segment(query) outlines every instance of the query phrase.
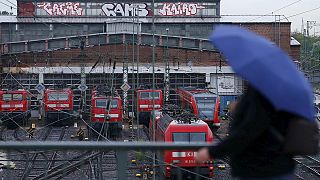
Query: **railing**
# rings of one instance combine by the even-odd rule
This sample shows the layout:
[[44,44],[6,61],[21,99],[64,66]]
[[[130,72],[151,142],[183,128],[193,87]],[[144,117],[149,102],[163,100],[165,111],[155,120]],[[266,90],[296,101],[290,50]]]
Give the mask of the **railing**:
[[[115,151],[116,162],[117,172],[117,179],[128,179],[127,173],[128,167],[128,161],[127,159],[129,151],[148,152],[156,152],[167,150],[195,150],[204,147],[208,147],[212,144],[202,143],[194,143],[190,144],[182,143],[177,144],[169,143],[130,142],[112,142],[96,141],[98,142],[90,141],[81,142],[75,141],[46,141],[42,142],[34,141],[26,141],[22,142],[12,141],[8,141],[4,142],[0,142],[0,151],[7,152],[10,159],[10,153],[17,151],[21,153],[27,153],[26,157],[28,157],[28,153],[35,154],[36,152],[44,154],[46,152],[50,152],[54,151],[54,153],[73,150],[74,151],[86,151],[87,156],[79,156],[79,159],[75,160],[64,160],[70,162],[63,168],[54,167],[50,169],[44,169],[43,173],[32,178],[35,179],[44,179],[58,176],[62,177],[70,172],[70,169],[79,168],[79,164],[83,164],[91,158],[97,158],[101,152],[106,152]],[[178,179],[182,179],[182,172],[184,169],[177,166],[178,172]],[[194,174],[196,175],[196,179],[204,177],[196,172],[200,172],[197,170]],[[155,160],[153,160],[153,165],[149,166],[151,169],[155,167]],[[26,158],[27,164],[29,164],[31,160],[28,158]],[[167,165],[171,165],[175,168],[175,164],[164,164]],[[104,179],[101,175],[99,179]],[[52,162],[48,162],[48,164],[52,164]],[[31,162],[34,163],[34,160]],[[163,164],[164,162],[160,163]]]
[[[84,39],[87,47],[94,46],[106,45],[119,44],[125,43],[132,44],[132,32],[124,30],[124,31],[112,33],[101,33],[73,36],[59,37],[43,39],[23,41],[0,43],[0,54],[14,54],[30,52],[35,52],[52,51],[62,49],[79,48],[81,39]],[[208,39],[179,36],[164,35],[160,34],[155,34],[156,46],[162,46],[166,45],[170,48],[183,48],[187,49],[196,50],[215,51],[215,49],[209,41]],[[152,46],[153,43],[152,38],[152,34],[148,33],[140,33],[135,38],[133,43],[148,46]]]

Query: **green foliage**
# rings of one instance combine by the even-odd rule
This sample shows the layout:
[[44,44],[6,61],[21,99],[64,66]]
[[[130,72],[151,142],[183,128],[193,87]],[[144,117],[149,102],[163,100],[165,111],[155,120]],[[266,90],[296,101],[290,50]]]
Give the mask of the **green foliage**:
[[137,152],[136,153],[136,159],[140,161],[144,160],[145,158],[145,154],[143,152],[139,151]]
[[301,43],[300,54],[300,61],[301,69],[307,74],[320,70],[320,37],[318,36],[305,36],[301,33],[295,32],[292,35],[293,37]]

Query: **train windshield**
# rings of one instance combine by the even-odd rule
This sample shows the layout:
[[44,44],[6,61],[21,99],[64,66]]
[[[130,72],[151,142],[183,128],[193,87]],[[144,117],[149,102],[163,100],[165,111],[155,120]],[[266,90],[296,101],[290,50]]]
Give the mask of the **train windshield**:
[[205,142],[206,140],[206,133],[204,132],[192,132],[188,133],[178,132],[177,133],[173,133],[173,142],[179,142],[177,143],[182,142]]
[[140,99],[152,99],[152,93],[154,97],[154,99],[159,99],[160,97],[160,92],[152,92],[154,93],[150,92],[140,92]]
[[[107,101],[109,100],[103,99],[96,99],[96,107],[99,108],[106,108],[107,104]],[[111,104],[110,108],[117,108],[118,106],[118,101],[116,100],[112,100],[110,106]]]
[[19,101],[23,100],[23,98],[22,94],[3,94],[2,96],[2,100],[5,101]]
[[51,101],[63,101],[68,100],[68,93],[49,93],[48,96],[48,100]]
[[216,99],[216,97],[195,97],[195,98],[199,112],[199,114],[200,118],[204,118],[204,119],[208,118],[209,119],[213,119],[215,107]]

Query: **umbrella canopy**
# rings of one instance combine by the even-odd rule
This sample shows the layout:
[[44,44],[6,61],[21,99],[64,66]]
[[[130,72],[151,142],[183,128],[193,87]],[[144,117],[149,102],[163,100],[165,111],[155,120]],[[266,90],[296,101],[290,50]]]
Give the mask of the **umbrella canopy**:
[[283,110],[306,118],[307,119],[312,121],[314,118],[313,95],[311,86],[300,71],[296,67],[291,58],[283,51],[274,44],[266,39],[238,26],[220,25],[215,30],[209,38],[212,43],[223,53],[232,69],[246,80],[269,100],[277,110]]

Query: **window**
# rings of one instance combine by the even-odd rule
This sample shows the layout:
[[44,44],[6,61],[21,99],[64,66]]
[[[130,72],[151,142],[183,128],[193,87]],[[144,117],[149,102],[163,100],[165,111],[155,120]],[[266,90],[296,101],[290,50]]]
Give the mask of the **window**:
[[204,118],[213,119],[215,107],[216,98],[214,97],[195,97],[196,102],[199,113],[200,118]]
[[[96,102],[96,107],[99,108],[106,108],[107,106],[107,101],[109,100],[105,99],[97,99]],[[109,108],[117,108],[118,106],[118,101],[116,100],[112,100],[111,103],[111,107]]]
[[189,142],[189,133],[173,133],[173,141],[176,142]]
[[205,142],[206,140],[206,134],[204,133],[190,133],[190,142]]
[[140,99],[152,99],[152,93],[154,97],[154,99],[159,99],[160,97],[160,92],[152,92],[154,93],[150,92],[140,92]]
[[5,101],[10,101],[12,99],[12,95],[10,94],[3,94],[2,96],[2,100]]
[[63,101],[68,100],[68,93],[49,93],[48,98],[49,101]]
[[206,140],[206,133],[204,132],[196,132],[184,133],[178,132],[180,133],[173,133],[173,142],[205,142]]
[[24,99],[23,98],[22,94],[13,94],[12,96],[12,100],[16,100],[20,101]]
[[149,99],[149,92],[141,92],[140,95],[140,99]]

